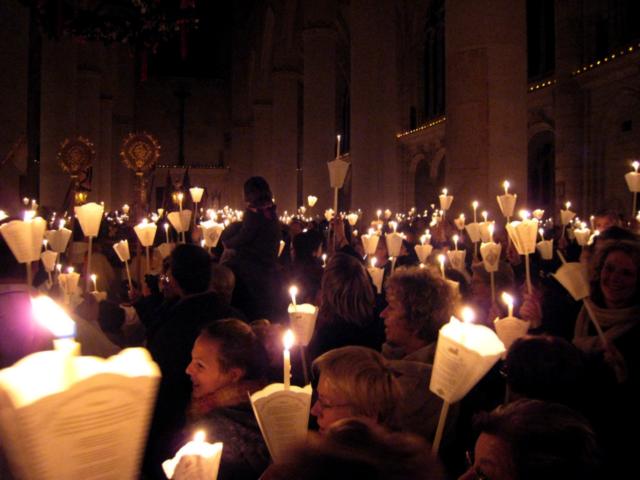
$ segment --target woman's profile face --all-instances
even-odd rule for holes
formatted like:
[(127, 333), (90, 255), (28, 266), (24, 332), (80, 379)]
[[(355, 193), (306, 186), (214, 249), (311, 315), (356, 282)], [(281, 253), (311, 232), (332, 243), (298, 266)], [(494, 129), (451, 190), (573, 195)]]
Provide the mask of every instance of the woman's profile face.
[(634, 302), (637, 289), (638, 275), (637, 267), (629, 255), (621, 251), (613, 251), (606, 258), (600, 274), (600, 287), (604, 297), (607, 307), (612, 308), (621, 308), (631, 306)]
[(224, 371), (220, 363), (220, 346), (218, 340), (213, 340), (201, 334), (196, 340), (192, 352), (192, 360), (185, 371), (190, 377), (192, 384), (192, 396), (197, 399), (213, 393), (239, 380), (238, 369), (232, 368), (228, 371)]
[(516, 480), (513, 464), (511, 457), (511, 452), (507, 443), (500, 438), (491, 434), (482, 433), (479, 437), (476, 443), (472, 463), (469, 468), (458, 480), (468, 480), (485, 479), (498, 480)]
[(330, 426), (339, 420), (353, 416), (353, 412), (352, 407), (345, 393), (338, 390), (326, 376), (321, 374), (319, 380), (317, 389), (318, 397), (311, 410), (311, 414), (317, 417), (317, 421), (320, 433), (324, 433)]

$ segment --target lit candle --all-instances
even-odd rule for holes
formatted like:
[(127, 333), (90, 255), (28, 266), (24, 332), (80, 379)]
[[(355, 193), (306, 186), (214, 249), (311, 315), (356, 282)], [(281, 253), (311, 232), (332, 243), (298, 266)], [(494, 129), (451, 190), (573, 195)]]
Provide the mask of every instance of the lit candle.
[(509, 293), (505, 292), (503, 292), (501, 296), (503, 301), (507, 306), (508, 308), (508, 316), (509, 318), (513, 317), (513, 298)]
[(323, 264), (323, 268), (326, 267), (327, 254), (325, 253), (323, 253), (321, 257), (322, 259)]
[(380, 220), (380, 217), (382, 213), (382, 211), (383, 210), (379, 209), (376, 211), (377, 219)]
[(452, 239), (454, 243), (454, 250), (457, 251), (458, 249), (458, 243), (459, 237), (457, 234), (452, 236)]
[(495, 227), (495, 226), (492, 222), (488, 227), (489, 232), (490, 242), (493, 242), (493, 235)]
[(477, 223), (477, 209), (479, 204), (478, 201), (473, 200), (475, 201), (472, 202), (474, 223)]
[(283, 366), (284, 384), (284, 390), (289, 390), (290, 386), (291, 372), (291, 367), (290, 350), (294, 343), (294, 336), (292, 330), (288, 329), (285, 333), (283, 337), (283, 343), (284, 347), (283, 356), (284, 362)]
[(97, 275), (95, 274), (91, 274), (90, 276), (93, 286), (93, 292), (97, 292), (98, 291), (97, 286)]
[(298, 288), (294, 285), (292, 285), (289, 289), (289, 293), (291, 297), (292, 301), (292, 304), (295, 311), (296, 305), (297, 307), (296, 301), (296, 297), (298, 293)]
[(166, 221), (163, 226), (165, 231), (165, 233), (166, 243), (170, 243), (169, 238), (169, 232), (168, 234), (169, 229), (169, 225)]
[(446, 278), (445, 273), (445, 255), (441, 254), (437, 256), (440, 267), (440, 269), (443, 280), (444, 279)]
[(503, 184), (505, 195), (507, 195), (509, 194), (508, 190), (510, 186), (510, 184), (508, 180), (505, 180), (503, 183)]
[(31, 299), (31, 302), (33, 315), (37, 322), (49, 330), (54, 335), (54, 350), (61, 351), (73, 355), (79, 354), (80, 346), (75, 340), (76, 327), (75, 323), (59, 305), (48, 296), (40, 296)]
[(488, 218), (488, 213), (485, 209), (485, 211), (482, 211), (481, 215), (482, 215), (484, 223), (485, 222), (487, 222)]
[(341, 140), (341, 136), (339, 133), (337, 136), (336, 153), (336, 158), (340, 157), (340, 150)]
[[(218, 474), (223, 447), (223, 443), (219, 442), (212, 444), (205, 441), (205, 432), (200, 430), (195, 433), (193, 439), (181, 447), (172, 459), (165, 460), (162, 464), (162, 468), (167, 478), (177, 479), (184, 478), (204, 478), (215, 479)], [(184, 457), (195, 460), (193, 464), (187, 464), (187, 468), (179, 467)]]
[(425, 234), (420, 237), (420, 240), (422, 245), (429, 244), (431, 239), (430, 231), (428, 228), (425, 232)]
[(461, 314), (463, 322), (468, 324), (473, 322), (475, 319), (475, 313), (472, 308), (468, 306), (464, 306), (461, 311)]
[(122, 207), (122, 210), (125, 215), (129, 215), (128, 214), (130, 210), (130, 206), (129, 205), (125, 203)]
[(179, 204), (179, 210), (182, 211), (182, 204), (184, 196), (182, 192), (179, 192), (177, 196)]

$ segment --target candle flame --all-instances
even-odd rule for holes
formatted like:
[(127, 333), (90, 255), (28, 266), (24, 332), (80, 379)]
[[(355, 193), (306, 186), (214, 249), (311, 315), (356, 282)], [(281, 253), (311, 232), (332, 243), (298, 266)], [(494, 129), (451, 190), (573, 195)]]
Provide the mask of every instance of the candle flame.
[(479, 202), (475, 200), (472, 202), (472, 206), (474, 210), (478, 208)]
[(96, 282), (97, 278), (97, 275), (95, 274), (91, 274), (90, 277), (93, 282)]
[(505, 292), (503, 292), (501, 296), (502, 301), (506, 304), (511, 307), (513, 306), (513, 298), (509, 293)]
[(69, 274), (74, 273), (74, 267), (71, 266), (67, 268), (67, 273)]
[(206, 437), (206, 435), (204, 431), (203, 430), (199, 430), (195, 432), (194, 437), (193, 437), (195, 442), (204, 442)]
[(32, 210), (29, 210), (24, 212), (24, 221), (26, 222), (30, 222), (35, 216), (36, 212)]
[(508, 194), (508, 190), (510, 186), (510, 182), (508, 180), (504, 180), (503, 185), (505, 192), (505, 194)]
[(456, 234), (452, 236), (452, 239), (455, 244), (457, 244), (459, 240), (459, 236)]
[(566, 208), (566, 210), (569, 210), (571, 206), (571, 202), (569, 201), (568, 200), (565, 204)]
[(442, 267), (443, 264), (444, 266), (445, 260), (445, 255), (441, 254), (439, 254), (437, 258)]
[(38, 323), (46, 328), (57, 338), (65, 338), (75, 336), (75, 323), (59, 305), (47, 296), (40, 296), (31, 299), (32, 311), (34, 317)]
[(370, 263), (372, 268), (375, 268), (377, 261), (378, 260), (374, 257), (375, 258), (371, 258)]
[(634, 169), (635, 173), (638, 173), (638, 169), (640, 168), (640, 162), (636, 160), (632, 162), (632, 166)]
[(448, 192), (447, 188), (443, 188), (442, 193), (445, 196), (449, 195), (448, 194)]
[(491, 223), (488, 227), (488, 229), (490, 237), (492, 237), (494, 233), (495, 227), (494, 223)]
[(295, 341), (295, 338), (292, 330), (291, 329), (287, 329), (287, 330), (283, 336), (283, 343), (285, 350), (290, 350), (293, 345)]
[(461, 313), (462, 319), (464, 323), (472, 323), (475, 318), (475, 314), (474, 310), (470, 307), (465, 305), (462, 309)]
[(59, 229), (63, 229), (65, 227), (66, 221), (65, 219), (61, 219), (59, 222)]
[(530, 212), (526, 210), (520, 210), (519, 215), (520, 216), (522, 220), (526, 220), (530, 218)]
[(297, 286), (293, 285), (289, 288), (289, 292), (292, 297), (294, 297), (298, 294), (298, 290)]

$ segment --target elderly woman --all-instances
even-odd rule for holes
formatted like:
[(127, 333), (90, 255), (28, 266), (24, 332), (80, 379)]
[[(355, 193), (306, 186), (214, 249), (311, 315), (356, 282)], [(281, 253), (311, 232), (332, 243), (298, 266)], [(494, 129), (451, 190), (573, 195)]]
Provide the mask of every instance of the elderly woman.
[(374, 311), (375, 299), (372, 283), (364, 267), (358, 259), (345, 253), (337, 253), (332, 256), (327, 265), (321, 283), (321, 303), (318, 315), (316, 329), (308, 348), (309, 355), (312, 359), (332, 349), (349, 345), (360, 345), (380, 350), (384, 338), (382, 325)]
[(244, 478), (258, 478), (267, 465), (269, 457), (249, 401), (249, 395), (264, 386), (264, 370), (266, 363), (266, 352), (249, 325), (237, 319), (223, 319), (215, 322), (204, 328), (193, 346), (191, 362), (186, 370), (193, 385), (191, 403), (188, 414), (189, 420), (189, 434), (195, 430), (204, 429), (211, 440), (224, 442), (219, 479)]
[(478, 417), (475, 422), (479, 434), (473, 454), (468, 454), (469, 468), (458, 480), (490, 479), (495, 480), (531, 480), (543, 478), (549, 480), (594, 480), (602, 477), (599, 468), (599, 452), (595, 436), (588, 423), (580, 414), (563, 405), (533, 400), (520, 400)]
[(398, 269), (388, 280), (386, 287), (386, 297), (388, 304), (381, 314), (384, 321), (386, 342), (383, 348), (383, 353), (387, 358), (402, 359), (432, 364), (439, 329), (448, 322), (453, 310), (453, 293), (446, 281), (424, 268)]
[(378, 352), (364, 347), (348, 346), (327, 352), (314, 361), (313, 370), (319, 378), (317, 389), (318, 397), (311, 410), (311, 414), (317, 417), (317, 422), (321, 433), (339, 420), (352, 417), (363, 417), (382, 425), (390, 423), (394, 412), (394, 407), (399, 398), (399, 387), (385, 359)]

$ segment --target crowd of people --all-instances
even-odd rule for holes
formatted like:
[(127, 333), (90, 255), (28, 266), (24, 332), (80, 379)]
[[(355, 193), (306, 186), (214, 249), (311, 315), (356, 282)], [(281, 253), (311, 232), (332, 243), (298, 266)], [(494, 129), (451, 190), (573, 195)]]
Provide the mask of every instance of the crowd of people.
[[(462, 400), (450, 408), (438, 456), (430, 454), (443, 401), (429, 389), (439, 331), (464, 304), (474, 306), (477, 322), (494, 329), (494, 318), (506, 316), (506, 307), (492, 300), (489, 277), (468, 238), (464, 234), (456, 248), (467, 252), (463, 268), (446, 267), (444, 279), (435, 263), (420, 264), (413, 248), (431, 219), (416, 217), (402, 221), (396, 230), (405, 234), (400, 255), (390, 262), (384, 235), (391, 229), (385, 220), (371, 222), (381, 236), (375, 256), (385, 275), (380, 293), (369, 276), (361, 241), (343, 217), (320, 221), (294, 218), (289, 225), (280, 222), (267, 181), (254, 176), (245, 183), (246, 208), (242, 221), (226, 227), (215, 250), (198, 246), (196, 224), (191, 242), (178, 243), (151, 275), (128, 291), (118, 262), (104, 262), (118, 280), (108, 287), (108, 299), (99, 302), (88, 293), (74, 310), (84, 353), (107, 356), (126, 346), (146, 346), (162, 373), (141, 473), (145, 479), (165, 478), (159, 464), (172, 456), (197, 427), (206, 430), (209, 438), (224, 442), (219, 479), (347, 478), (504, 480), (621, 478), (634, 467), (632, 463), (638, 444), (635, 428), (639, 425), (640, 241), (632, 225), (610, 211), (596, 215), (600, 233), (589, 247), (577, 248), (565, 228), (546, 231), (567, 259), (586, 264), (592, 293), (583, 303), (573, 299), (552, 274), (562, 263), (556, 255), (551, 261), (532, 256), (532, 291), (526, 291), (524, 264), (506, 235), (495, 232), (504, 252), (494, 278), (496, 290), (509, 292), (516, 300), (515, 316), (531, 323), (527, 335), (516, 340), (505, 355)], [(282, 334), (288, 325), (289, 285), (298, 286), (298, 301), (319, 307), (315, 330), (305, 353), (308, 364), (293, 354), (292, 384), (303, 385), (308, 377), (314, 386), (308, 441), (290, 453), (286, 461), (273, 465), (248, 398), (270, 383), (282, 381)], [(42, 275), (29, 287), (23, 270), (0, 237), (0, 368), (8, 367), (27, 353), (49, 347), (51, 339), (35, 325), (28, 315), (29, 288), (37, 288)], [(451, 235), (460, 231), (445, 217), (431, 228), (434, 256), (451, 248)], [(605, 337), (598, 336), (588, 313), (594, 311)], [(280, 239), (286, 244), (279, 257)]]

